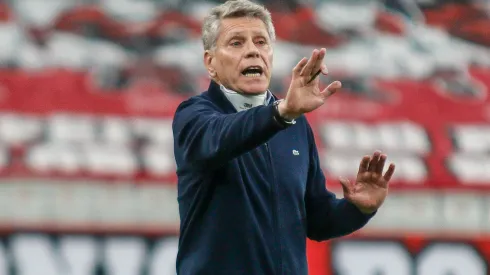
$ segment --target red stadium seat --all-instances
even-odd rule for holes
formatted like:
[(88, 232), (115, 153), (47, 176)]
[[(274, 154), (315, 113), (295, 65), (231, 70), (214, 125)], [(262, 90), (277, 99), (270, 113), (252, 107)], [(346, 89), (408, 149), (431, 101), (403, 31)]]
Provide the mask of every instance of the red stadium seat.
[(8, 4), (1, 2), (0, 5), (0, 23), (5, 23), (13, 21), (15, 19), (15, 15), (14, 14), (11, 10)]
[(67, 31), (82, 35), (86, 35), (100, 37), (109, 39), (118, 40), (126, 37), (128, 33), (124, 24), (119, 22), (109, 15), (98, 6), (81, 6), (66, 11), (59, 16), (54, 23), (54, 29), (61, 31)]
[[(184, 98), (206, 88), (208, 79), (204, 69), (196, 69), (203, 62), (197, 53), (201, 18), (189, 16), (183, 12), (155, 7), (154, 3), (144, 2), (119, 6), (110, 1), (99, 4), (73, 6), (73, 1), (57, 6), (52, 3), (42, 7), (31, 0), (22, 0), (12, 7), (0, 5), (0, 29), (0, 62), (6, 68), (0, 71), (0, 139), (5, 149), (5, 166), (18, 172), (37, 175), (41, 171), (52, 176), (65, 175), (94, 178), (120, 178), (138, 180), (175, 180), (175, 165), (172, 154), (171, 118), (176, 107)], [(375, 43), (382, 54), (375, 73), (366, 71), (373, 66), (370, 54), (376, 54), (376, 50), (348, 41), (353, 33), (331, 32), (327, 18), (318, 19), (318, 10), (306, 8), (287, 13), (273, 10), (279, 40), (276, 51), (284, 57), (274, 63), (282, 85), (287, 88), (290, 71), (284, 67), (293, 66), (311, 44), (332, 47), (329, 51), (330, 64), (334, 69), (332, 75), (344, 80), (344, 92), (332, 99), (332, 106), (309, 116), (315, 131), (319, 135), (318, 144), (324, 158), (328, 178), (347, 173), (354, 161), (367, 151), (380, 148), (392, 155), (400, 164), (399, 181), (408, 185), (423, 185), (432, 179), (431, 171), (440, 171), (437, 177), (456, 186), (452, 173), (466, 179), (476, 178), (459, 170), (458, 163), (465, 167), (481, 155), (477, 151), (488, 151), (485, 131), (453, 130), (458, 148), (451, 148), (437, 124), (450, 119), (451, 114), (427, 115), (431, 108), (417, 110), (405, 106), (442, 106), (468, 115), (468, 122), (479, 121), (480, 117), (470, 115), (488, 101), (485, 88), (490, 86), (490, 71), (478, 70), (478, 83), (483, 87), (477, 100), (460, 100), (468, 82), (437, 73), (469, 61), (468, 53), (443, 62), (442, 54), (453, 52), (448, 34), (424, 25), (415, 30), (421, 41), (410, 42), (424, 48), (426, 40), (437, 44), (440, 55), (429, 57), (409, 48), (410, 43), (403, 44), (405, 26), (399, 17), (369, 5), (370, 10), (358, 21), (346, 18), (343, 27), (372, 21), (372, 31), (379, 35)], [(424, 10), (429, 25), (443, 27), (459, 37), (484, 39), (487, 21), (486, 15), (474, 7), (448, 4), (439, 9)], [(35, 40), (19, 23), (25, 23), (41, 33), (44, 40)], [(383, 85), (375, 85), (373, 74), (389, 77)], [(468, 22), (455, 28), (450, 19), (455, 17)], [(483, 65), (486, 59), (482, 53), (477, 60)], [(451, 170), (444, 170), (445, 159)], [(478, 106), (463, 107), (470, 102)], [(37, 14), (33, 12), (37, 7), (42, 10)], [(391, 60), (397, 53), (400, 60)], [(398, 79), (404, 72), (407, 79)]]
[(377, 16), (375, 24), (376, 28), (380, 31), (392, 34), (399, 35), (404, 35), (406, 30), (405, 29), (406, 27), (404, 21), (398, 16), (394, 14), (386, 12), (380, 11)]

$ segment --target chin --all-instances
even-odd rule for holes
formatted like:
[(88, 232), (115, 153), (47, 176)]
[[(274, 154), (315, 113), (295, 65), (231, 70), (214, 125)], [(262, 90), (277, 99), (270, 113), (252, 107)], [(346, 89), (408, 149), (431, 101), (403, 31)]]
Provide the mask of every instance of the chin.
[(269, 87), (269, 83), (265, 81), (259, 81), (261, 82), (249, 83), (244, 83), (240, 88), (241, 91), (246, 94), (260, 94), (266, 92)]

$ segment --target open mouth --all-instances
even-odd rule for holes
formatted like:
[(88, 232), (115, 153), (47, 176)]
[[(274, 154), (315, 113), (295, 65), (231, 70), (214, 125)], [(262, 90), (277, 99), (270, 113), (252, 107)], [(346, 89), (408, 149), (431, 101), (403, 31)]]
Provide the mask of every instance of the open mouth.
[(260, 77), (263, 73), (263, 71), (261, 67), (257, 66), (249, 66), (251, 67), (247, 67), (246, 69), (242, 71), (242, 75), (243, 75), (247, 77)]

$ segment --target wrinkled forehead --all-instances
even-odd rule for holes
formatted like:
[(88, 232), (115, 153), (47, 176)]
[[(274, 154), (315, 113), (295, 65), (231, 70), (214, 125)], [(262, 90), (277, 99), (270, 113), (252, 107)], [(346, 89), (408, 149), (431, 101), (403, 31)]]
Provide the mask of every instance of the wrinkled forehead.
[(252, 37), (261, 36), (269, 39), (269, 35), (265, 23), (261, 19), (253, 17), (240, 17), (236, 18), (226, 18), (221, 21), (218, 40), (222, 39), (226, 40), (235, 37)]

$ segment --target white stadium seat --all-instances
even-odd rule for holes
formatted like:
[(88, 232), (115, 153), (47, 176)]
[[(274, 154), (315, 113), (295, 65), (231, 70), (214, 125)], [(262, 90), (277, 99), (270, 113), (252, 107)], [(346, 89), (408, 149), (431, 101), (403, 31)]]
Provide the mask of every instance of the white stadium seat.
[[(90, 50), (90, 42), (86, 38), (74, 34), (64, 33), (54, 33), (48, 42), (48, 52), (51, 58), (50, 62), (56, 66), (74, 69), (80, 69), (87, 68), (90, 64), (90, 60), (94, 55)], [(99, 56), (99, 52), (95, 56)]]
[(158, 64), (162, 66), (175, 66), (193, 75), (201, 75), (206, 72), (205, 67), (201, 65), (202, 61), (202, 56), (201, 52), (202, 48), (201, 41), (200, 39), (190, 39), (183, 42), (179, 42), (177, 45), (173, 44), (169, 45), (166, 45), (156, 48), (153, 54), (152, 58)]
[(155, 2), (156, 1), (142, 0), (135, 1), (129, 0), (101, 0), (100, 4), (104, 11), (113, 16), (124, 21), (137, 22), (147, 22), (153, 19), (158, 14), (159, 10)]
[(169, 120), (162, 120), (155, 124), (155, 128), (151, 131), (149, 133), (149, 138), (151, 143), (164, 146), (172, 146), (173, 142), (172, 126), (172, 122)]
[(173, 157), (173, 151), (163, 147), (159, 146), (148, 146), (143, 149), (142, 154), (142, 158), (144, 165), (145, 170), (150, 174), (156, 176), (162, 176), (167, 175), (170, 173), (174, 173), (175, 169), (175, 161)]
[(490, 181), (490, 173), (487, 171), (490, 171), (490, 159), (489, 155), (479, 154), (458, 153), (449, 157), (447, 165), (448, 167), (461, 182), (462, 183), (479, 183), (488, 185)]
[(10, 145), (22, 145), (40, 138), (43, 130), (42, 126), (43, 126), (41, 119), (38, 117), (22, 115), (11, 114), (5, 113), (7, 114), (0, 114), (0, 141)]
[(154, 119), (144, 118), (133, 118), (135, 119), (131, 119), (131, 127), (134, 134), (139, 137), (145, 137), (149, 131), (150, 131), (154, 124)]
[(149, 143), (166, 146), (171, 146), (173, 143), (172, 125), (172, 121), (168, 119), (156, 120), (158, 119), (135, 119), (132, 124), (133, 130), (136, 135), (140, 137), (148, 139)]
[(18, 45), (17, 44), (18, 49), (14, 57), (14, 61), (16, 65), (21, 67), (28, 71), (33, 70), (41, 70), (52, 65), (53, 59), (50, 54), (48, 50), (37, 45), (30, 41), (26, 41)]
[(82, 143), (93, 142), (95, 139), (95, 124), (92, 117), (73, 115), (62, 114), (58, 114), (51, 117), (48, 122), (48, 129), (47, 136), (48, 140), (53, 142), (72, 143)]
[(376, 19), (377, 13), (381, 5), (377, 1), (363, 0), (344, 0), (340, 1), (324, 0), (319, 2), (318, 6), (316, 7), (318, 22), (322, 25), (336, 31), (347, 29), (362, 29), (373, 25)]
[(423, 160), (417, 157), (413, 156), (404, 156), (399, 158), (395, 157), (390, 157), (389, 162), (396, 163), (397, 167), (400, 167), (394, 175), (392, 179), (398, 179), (403, 180), (408, 182), (421, 183), (427, 179), (427, 175), (428, 173), (427, 168)]
[[(396, 163), (397, 167), (393, 179), (402, 181), (409, 183), (419, 184), (426, 180), (428, 171), (424, 162), (422, 159), (416, 156), (406, 155), (389, 155), (388, 158), (387, 163)], [(322, 163), (328, 174), (334, 177), (353, 177), (357, 174), (359, 163), (363, 156), (363, 154), (347, 154), (340, 152), (327, 152), (325, 155)], [(386, 165), (384, 172), (387, 170), (389, 165)]]
[(419, 125), (409, 122), (402, 122), (399, 127), (401, 134), (403, 147), (404, 147), (406, 151), (415, 153), (422, 154), (430, 153), (431, 147), (430, 141), (424, 129)]
[(67, 144), (60, 144), (46, 143), (33, 146), (28, 152), (25, 160), (28, 167), (37, 172), (52, 172), (75, 173), (80, 172), (82, 167), (82, 159), (79, 151), (75, 146)]
[(21, 28), (18, 24), (14, 23), (10, 23), (8, 24), (0, 24), (0, 63), (3, 64), (14, 61), (17, 54), (18, 54), (19, 44), (24, 41), (24, 35)]
[(57, 16), (64, 10), (74, 5), (76, 0), (46, 0), (42, 1), (34, 0), (16, 0), (12, 1), (14, 9), (19, 16), (18, 20), (20, 20), (25, 24), (37, 26), (42, 27), (50, 26)]
[(108, 144), (90, 144), (82, 146), (84, 158), (84, 166), (87, 171), (96, 175), (100, 174), (105, 175), (130, 176), (137, 172), (138, 166), (137, 160), (135, 154), (128, 147), (124, 146)]
[(459, 152), (473, 153), (490, 152), (490, 126), (486, 125), (460, 125), (453, 128), (453, 137), (457, 148)]
[(379, 148), (379, 138), (376, 134), (376, 130), (375, 126), (370, 125), (366, 124), (357, 123), (353, 124), (353, 129), (355, 141), (353, 148), (358, 148), (359, 150), (366, 151), (372, 150), (375, 148)]
[(200, 1), (194, 1), (185, 3), (185, 10), (187, 15), (200, 22), (204, 21), (205, 18), (208, 14), (212, 8), (219, 4), (217, 1), (208, 1), (202, 0)]
[(324, 124), (321, 128), (321, 133), (324, 140), (325, 145), (329, 148), (344, 149), (351, 148), (354, 142), (353, 138), (354, 134), (351, 127), (348, 123), (338, 122), (330, 122)]
[(395, 126), (391, 123), (383, 123), (378, 125), (378, 131), (379, 135), (376, 137), (380, 142), (385, 150), (394, 151), (399, 151), (403, 150), (404, 146), (405, 146), (402, 141), (400, 136), (398, 127)]
[[(117, 67), (119, 68), (125, 66), (130, 60), (130, 56), (121, 45), (108, 41), (99, 40), (95, 40), (91, 39), (89, 46), (89, 51), (90, 65), (97, 67), (101, 66), (104, 67)], [(97, 56), (90, 53), (97, 52)]]
[(132, 142), (132, 135), (129, 123), (127, 120), (121, 118), (115, 117), (107, 117), (103, 118), (100, 124), (100, 137), (101, 141), (105, 143), (115, 145), (113, 144), (128, 145)]
[(357, 151), (367, 152), (379, 149), (385, 151), (401, 153), (401, 152), (423, 154), (428, 153), (431, 146), (424, 129), (417, 125), (407, 122), (393, 122), (387, 123), (371, 124), (356, 122), (329, 122), (324, 124), (321, 129), (321, 133), (327, 148), (336, 150)]

